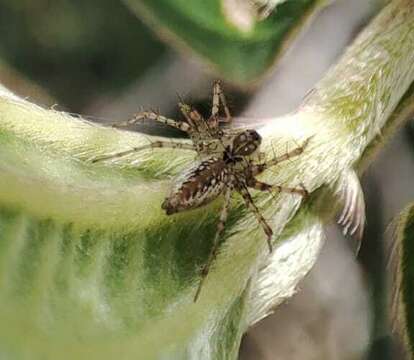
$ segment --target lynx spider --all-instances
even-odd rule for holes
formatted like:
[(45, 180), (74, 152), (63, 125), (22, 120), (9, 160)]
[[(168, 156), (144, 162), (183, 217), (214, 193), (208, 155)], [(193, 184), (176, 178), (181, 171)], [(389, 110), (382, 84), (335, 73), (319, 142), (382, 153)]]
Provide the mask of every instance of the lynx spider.
[[(267, 169), (293, 157), (300, 155), (304, 151), (309, 139), (300, 146), (268, 161), (256, 162), (251, 157), (258, 152), (261, 142), (261, 137), (256, 131), (251, 129), (234, 131), (220, 129), (220, 123), (230, 124), (232, 119), (220, 83), (216, 81), (213, 87), (213, 100), (211, 116), (205, 120), (199, 112), (183, 102), (179, 101), (179, 107), (186, 121), (179, 121), (165, 117), (155, 112), (144, 112), (136, 114), (133, 118), (123, 123), (114, 125), (118, 127), (134, 124), (144, 119), (150, 119), (187, 132), (193, 144), (186, 144), (169, 141), (158, 141), (125, 151), (95, 159), (97, 161), (120, 157), (128, 154), (150, 148), (171, 148), (196, 151), (201, 160), (198, 164), (186, 173), (183, 180), (175, 185), (169, 196), (165, 200), (162, 205), (167, 215), (200, 207), (209, 203), (223, 194), (224, 202), (221, 210), (213, 245), (206, 263), (201, 270), (201, 278), (194, 298), (197, 302), (204, 281), (217, 254), (220, 237), (224, 231), (228, 215), (232, 191), (238, 192), (242, 197), (247, 208), (251, 210), (267, 237), (268, 249), (272, 252), (272, 230), (254, 203), (248, 187), (259, 191), (273, 191), (295, 193), (304, 196), (308, 195), (306, 189), (272, 185), (258, 181), (255, 177)], [(220, 118), (220, 102), (223, 108), (225, 116)]]

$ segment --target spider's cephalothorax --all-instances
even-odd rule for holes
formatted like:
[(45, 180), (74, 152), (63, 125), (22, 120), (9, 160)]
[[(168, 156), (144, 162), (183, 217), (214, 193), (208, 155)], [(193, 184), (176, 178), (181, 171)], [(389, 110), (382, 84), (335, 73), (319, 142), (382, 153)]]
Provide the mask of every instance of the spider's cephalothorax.
[[(304, 188), (293, 188), (276, 185), (270, 185), (259, 181), (254, 177), (280, 162), (301, 154), (308, 143), (309, 139), (302, 145), (285, 154), (266, 162), (254, 161), (254, 155), (260, 150), (261, 138), (257, 131), (251, 129), (235, 131), (220, 129), (220, 123), (231, 123), (231, 116), (226, 104), (225, 98), (219, 83), (215, 82), (213, 90), (213, 102), (211, 116), (205, 120), (196, 110), (183, 103), (179, 104), (186, 121), (178, 121), (164, 117), (153, 112), (147, 112), (139, 114), (126, 123), (116, 126), (133, 124), (142, 119), (147, 118), (172, 126), (186, 132), (192, 140), (192, 144), (186, 144), (167, 141), (158, 141), (116, 154), (95, 159), (95, 161), (113, 158), (150, 148), (175, 148), (196, 151), (201, 160), (176, 182), (170, 194), (162, 204), (162, 209), (169, 215), (179, 212), (200, 207), (209, 203), (220, 196), (224, 195), (224, 203), (221, 211), (216, 233), (210, 255), (201, 272), (202, 276), (194, 300), (198, 298), (203, 282), (216, 255), (218, 248), (218, 241), (224, 230), (232, 192), (236, 192), (241, 195), (247, 208), (251, 210), (266, 234), (269, 251), (272, 251), (272, 230), (254, 203), (248, 188), (263, 191), (271, 191), (295, 193), (304, 196), (308, 193)], [(220, 102), (224, 108), (225, 117), (219, 117)]]
[(261, 144), (262, 139), (260, 135), (259, 135), (257, 131), (251, 129), (247, 129), (238, 134), (233, 137), (230, 147), (226, 149), (224, 156), (226, 156), (232, 159), (239, 159), (245, 156), (249, 156), (255, 153), (259, 148)]

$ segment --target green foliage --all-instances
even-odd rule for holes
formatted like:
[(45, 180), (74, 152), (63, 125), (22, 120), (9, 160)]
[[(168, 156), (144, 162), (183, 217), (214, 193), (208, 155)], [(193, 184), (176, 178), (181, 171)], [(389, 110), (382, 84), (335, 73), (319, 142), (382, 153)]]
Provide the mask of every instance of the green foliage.
[[(192, 301), (199, 278), (199, 268), (206, 261), (217, 221), (220, 200), (197, 210), (166, 217), (160, 206), (173, 177), (181, 173), (195, 159), (191, 153), (167, 150), (145, 151), (111, 161), (94, 164), (89, 160), (93, 157), (142, 145), (149, 140), (145, 135), (98, 126), (51, 110), (43, 110), (0, 89), (0, 316), (0, 356), (9, 359), (159, 358), (194, 359), (235, 359), (241, 336), (250, 325), (267, 315), (272, 308), (293, 293), (298, 283), (315, 263), (323, 240), (322, 224), (326, 219), (319, 206), (321, 199), (343, 174), (355, 166), (382, 129), (390, 129), (390, 123), (402, 120), (391, 116), (414, 80), (414, 20), (413, 3), (403, 0), (392, 2), (347, 51), (339, 63), (314, 90), (300, 110), (282, 119), (275, 119), (259, 130), (263, 138), (263, 150), (269, 157), (274, 155), (272, 145), (277, 140), (285, 148), (313, 137), (304, 154), (283, 164), (263, 175), (263, 181), (294, 186), (301, 182), (313, 193), (304, 205), (300, 197), (287, 194), (273, 197), (263, 193), (255, 194), (255, 200), (275, 232), (275, 251), (269, 256), (264, 237), (252, 214), (245, 209), (237, 198), (233, 199), (229, 221), (220, 251), (197, 303)], [(383, 146), (383, 138), (376, 146)]]
[(414, 310), (413, 306), (414, 302), (414, 268), (412, 259), (412, 255), (414, 251), (414, 204), (410, 204), (400, 216), (398, 222), (395, 241), (391, 257), (392, 270), (394, 277), (394, 295), (392, 298), (392, 308), (393, 326), (394, 330), (398, 332), (404, 342), (405, 349), (411, 360), (414, 354)]
[(149, 68), (163, 52), (164, 46), (155, 39), (144, 25), (120, 2), (108, 0), (73, 0), (45, 1), (5, 0), (0, 2), (0, 31), (2, 35), (0, 43), (0, 58), (31, 80), (35, 81), (57, 99), (60, 105), (68, 106), (78, 113), (84, 104), (97, 96), (123, 89)]
[(245, 84), (253, 81), (264, 74), (275, 61), (278, 56), (288, 47), (288, 43), (306, 22), (310, 16), (320, 8), (323, 2), (319, 0), (290, 0), (278, 6), (276, 12), (262, 22), (252, 17), (252, 24), (244, 28), (231, 22), (229, 12), (236, 12), (238, 5), (234, 5), (233, 9), (229, 10), (224, 4), (227, 0), (195, 0), (191, 1), (181, 0), (162, 0), (158, 1), (146, 0), (124, 0), (127, 4), (148, 22), (161, 36), (170, 35), (176, 40), (179, 47), (183, 44), (201, 56), (217, 70), (224, 78), (239, 84)]
[[(54, 112), (44, 110), (2, 94), (0, 102), (2, 117), (0, 136), (0, 167), (2, 174), (0, 181), (0, 318), (9, 325), (0, 327), (1, 355), (13, 360), (30, 353), (30, 358), (57, 359), (81, 359), (92, 353), (96, 358), (111, 359), (117, 356), (151, 359), (159, 357), (163, 352), (177, 358), (197, 358), (208, 342), (212, 358), (235, 358), (243, 329), (245, 297), (241, 295), (223, 302), (212, 315), (205, 301), (193, 305), (194, 287), (198, 280), (198, 269), (207, 259), (217, 220), (217, 203), (207, 208), (169, 218), (162, 213), (160, 206), (171, 177), (182, 171), (188, 162), (193, 160), (191, 155), (178, 157), (175, 152), (145, 153), (120, 160), (116, 165), (94, 164), (87, 160), (101, 152), (106, 153), (139, 145), (148, 140), (145, 136), (101, 127)], [(239, 210), (232, 213), (230, 225), (244, 214)], [(215, 324), (212, 329), (204, 324), (207, 318)], [(141, 166), (133, 165), (132, 160), (140, 160)], [(188, 316), (192, 321), (183, 321)]]

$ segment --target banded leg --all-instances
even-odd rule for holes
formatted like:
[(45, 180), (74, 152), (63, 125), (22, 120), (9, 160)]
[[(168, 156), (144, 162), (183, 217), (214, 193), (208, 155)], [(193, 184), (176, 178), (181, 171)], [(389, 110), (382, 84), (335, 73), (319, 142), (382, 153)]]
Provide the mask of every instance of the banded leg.
[(148, 119), (153, 120), (166, 125), (176, 128), (185, 132), (188, 132), (190, 129), (190, 125), (184, 122), (182, 122), (172, 119), (168, 118), (157, 113), (152, 111), (148, 111), (144, 112), (141, 112), (134, 115), (133, 118), (121, 123), (113, 124), (112, 127), (123, 127), (139, 123), (144, 119)]
[(252, 211), (256, 218), (259, 224), (262, 226), (263, 230), (267, 236), (267, 242), (269, 249), (270, 254), (273, 250), (272, 244), (271, 240), (273, 235), (273, 232), (270, 226), (269, 226), (257, 207), (254, 203), (252, 198), (248, 190), (245, 186), (239, 187), (239, 191), (243, 198), (247, 207)]
[(220, 101), (221, 101), (226, 117), (222, 120), (220, 121), (229, 123), (232, 119), (232, 117), (228, 108), (225, 96), (222, 90), (220, 81), (215, 81), (213, 87), (213, 99), (212, 112), (211, 117), (215, 119), (218, 115), (220, 107)]
[(206, 132), (207, 130), (205, 126), (204, 120), (200, 113), (195, 109), (181, 101), (178, 104), (180, 110), (183, 115), (190, 126), (191, 130), (194, 132)]
[(312, 137), (308, 137), (305, 141), (301, 146), (299, 146), (292, 150), (280, 156), (276, 157), (269, 161), (265, 162), (261, 164), (257, 164), (252, 166), (251, 175), (255, 176), (261, 173), (271, 167), (276, 165), (281, 162), (285, 161), (293, 157), (299, 156), (303, 153), (309, 142)]
[(141, 151), (146, 149), (159, 148), (167, 148), (187, 150), (191, 150), (196, 151), (195, 147), (191, 144), (186, 144), (173, 142), (161, 141), (155, 141), (155, 142), (137, 147), (135, 147), (125, 151), (107, 155), (100, 157), (95, 158), (91, 161), (94, 163), (110, 159), (118, 158), (132, 153)]
[(279, 192), (295, 193), (300, 195), (304, 197), (308, 196), (308, 192), (304, 187), (300, 188), (294, 188), (277, 185), (272, 185), (261, 182), (253, 178), (248, 180), (247, 185), (250, 187), (260, 191), (269, 191), (276, 190)]
[(219, 239), (223, 232), (225, 227), (225, 224), (227, 220), (231, 194), (231, 189), (227, 188), (225, 195), (224, 203), (220, 214), (220, 218), (214, 240), (212, 248), (206, 263), (201, 271), (201, 278), (194, 298), (194, 302), (196, 302), (199, 296), (204, 282), (209, 272), (212, 263), (216, 257), (218, 249)]

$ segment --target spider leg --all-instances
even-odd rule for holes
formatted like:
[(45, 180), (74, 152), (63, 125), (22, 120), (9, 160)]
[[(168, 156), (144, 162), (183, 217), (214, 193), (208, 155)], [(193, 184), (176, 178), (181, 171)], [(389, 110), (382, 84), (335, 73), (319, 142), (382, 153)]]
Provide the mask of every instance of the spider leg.
[(201, 278), (194, 298), (194, 302), (196, 302), (199, 296), (204, 282), (209, 272), (212, 263), (217, 255), (218, 247), (219, 243), (218, 241), (224, 230), (228, 215), (229, 206), (230, 204), (231, 188), (227, 188), (225, 195), (225, 198), (223, 206), (221, 210), (219, 223), (218, 223), (216, 232), (212, 248), (206, 263), (201, 271)]
[(121, 123), (114, 124), (111, 126), (116, 128), (123, 127), (139, 123), (144, 119), (148, 119), (153, 120), (166, 125), (176, 128), (185, 132), (187, 132), (191, 129), (189, 124), (165, 117), (153, 111), (144, 111), (146, 112), (141, 112), (134, 115), (133, 118)]
[(181, 101), (178, 104), (180, 110), (190, 126), (192, 131), (195, 132), (202, 132), (204, 129), (204, 120), (200, 113), (189, 105)]
[(191, 144), (178, 143), (170, 141), (156, 141), (149, 144), (143, 145), (138, 147), (134, 147), (130, 149), (125, 151), (112, 154), (106, 155), (92, 159), (93, 164), (94, 163), (110, 159), (118, 158), (132, 153), (141, 151), (146, 149), (159, 148), (167, 148), (187, 150), (196, 150), (194, 146)]
[(305, 197), (308, 196), (308, 192), (304, 187), (298, 188), (287, 187), (278, 185), (272, 185), (261, 182), (253, 178), (252, 178), (248, 180), (247, 185), (250, 187), (260, 191), (267, 191), (276, 190), (279, 192), (295, 193)]
[(215, 81), (213, 85), (213, 101), (212, 106), (211, 117), (215, 117), (218, 115), (219, 111), (220, 102), (219, 89), (220, 86), (218, 81)]
[(218, 80), (214, 82), (213, 89), (213, 102), (212, 109), (211, 118), (216, 118), (218, 115), (219, 111), (220, 101), (221, 101), (225, 114), (226, 115), (224, 119), (220, 119), (221, 122), (229, 123), (232, 119), (232, 117), (229, 110), (224, 93), (222, 90), (220, 80), (219, 82)]
[(273, 232), (270, 226), (269, 226), (257, 207), (254, 203), (252, 198), (246, 186), (240, 186), (238, 189), (244, 200), (247, 207), (252, 211), (256, 218), (259, 224), (262, 226), (263, 230), (267, 236), (267, 243), (269, 248), (269, 252), (272, 252), (273, 248), (272, 247), (271, 237), (272, 239)]
[(251, 172), (253, 176), (257, 175), (261, 173), (270, 167), (274, 166), (281, 162), (288, 160), (293, 157), (295, 157), (301, 155), (304, 151), (309, 142), (312, 137), (308, 137), (302, 145), (297, 147), (290, 151), (288, 151), (284, 154), (280, 156), (276, 157), (275, 157), (269, 161), (259, 164), (253, 165), (252, 168)]

